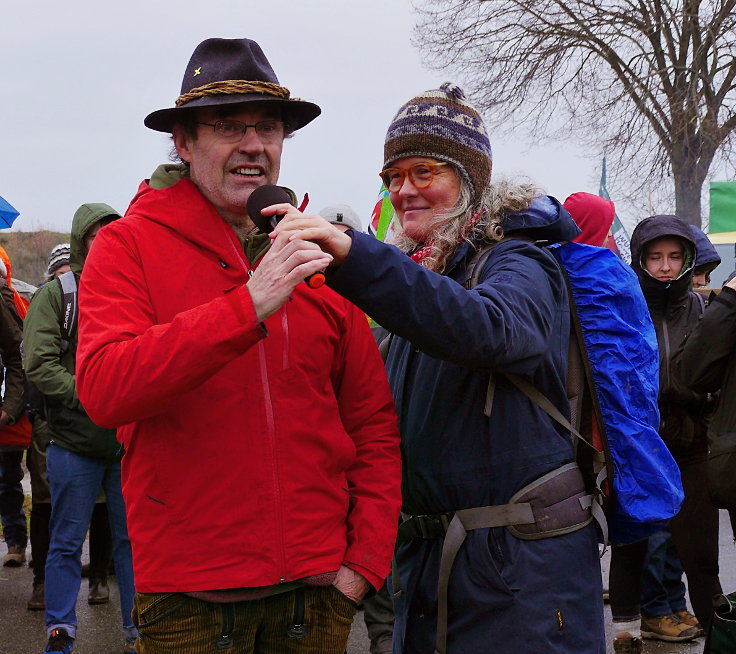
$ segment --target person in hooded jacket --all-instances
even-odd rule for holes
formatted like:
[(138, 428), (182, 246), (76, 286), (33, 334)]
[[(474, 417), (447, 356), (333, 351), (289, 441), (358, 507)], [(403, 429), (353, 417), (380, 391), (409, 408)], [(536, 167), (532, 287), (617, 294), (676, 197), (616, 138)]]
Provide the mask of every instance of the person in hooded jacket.
[[(641, 611), (646, 616), (655, 616), (673, 614), (679, 618), (681, 622), (694, 627), (702, 634), (702, 627), (695, 617), (688, 611), (686, 603), (686, 588), (682, 578), (684, 572), (669, 530), (665, 529), (649, 537), (648, 542), (646, 559), (642, 575)], [(689, 224), (693, 236), (696, 252), (692, 281), (694, 289), (707, 287), (710, 282), (710, 274), (721, 262), (720, 256), (704, 232), (695, 225)]]
[[(125, 653), (136, 651), (131, 647), (137, 636), (131, 617), (134, 588), (130, 542), (128, 537), (120, 477), (120, 460), (124, 451), (116, 439), (114, 430), (101, 428), (90, 419), (79, 399), (76, 389), (75, 362), (77, 350), (77, 331), (72, 328), (68, 344), (62, 325), (68, 313), (75, 317), (77, 310), (76, 299), (67, 306), (61, 283), (53, 282), (44, 285), (34, 294), (25, 321), (23, 362), (28, 379), (46, 398), (46, 413), (50, 439), (47, 449), (47, 475), (51, 491), (50, 543), (45, 569), (45, 618), (48, 643), (45, 652), (70, 654), (73, 650), (77, 624), (75, 606), (81, 581), (81, 552), (96, 501), (101, 490), (105, 492), (113, 544), (113, 557), (120, 598)], [(109, 205), (89, 202), (75, 212), (71, 229), (70, 274), (78, 286), (86, 258), (102, 227), (120, 217)]]
[(615, 207), (613, 202), (601, 196), (583, 192), (576, 192), (567, 197), (562, 206), (568, 211), (577, 225), (582, 230), (572, 241), (602, 247), (606, 245), (615, 216)]
[(711, 284), (710, 275), (721, 262), (720, 256), (708, 237), (700, 228), (694, 225), (689, 225), (693, 235), (696, 248), (696, 259), (693, 271), (693, 276), (692, 280), (694, 289), (705, 288)]
[[(28, 413), (32, 426), (32, 437), (26, 458), (31, 484), (32, 499), (30, 521), (30, 538), (33, 557), (33, 590), (27, 604), (28, 610), (45, 610), (44, 590), (45, 580), (45, 567), (50, 541), (51, 495), (46, 472), (46, 450), (51, 437), (45, 417), (43, 394), (30, 385), (26, 399)], [(109, 590), (107, 584), (108, 571), (112, 564), (112, 545), (107, 508), (103, 492), (95, 504), (89, 528), (89, 564), (82, 565), (82, 576), (90, 577), (88, 597), (88, 604), (100, 604), (109, 602)], [(71, 247), (69, 243), (60, 243), (51, 250), (43, 280), (39, 287), (70, 271), (69, 259)]]
[[(385, 140), (383, 178), (403, 229), (392, 245), (354, 231), (342, 232), (319, 217), (278, 204), (263, 213), (286, 213), (275, 231), (315, 241), (335, 258), (327, 271), (328, 284), (392, 332), (386, 364), (399, 416), (403, 458), (403, 513), (393, 578), (396, 616), (393, 649), (394, 653), (568, 652), (604, 653), (602, 590), (595, 526), (585, 519), (564, 521), (551, 509), (547, 517), (569, 532), (552, 538), (531, 514), (520, 531), (518, 511), (529, 483), (538, 482), (539, 503), (549, 505), (548, 483), (560, 482), (560, 499), (576, 497), (581, 490), (579, 471), (565, 481), (560, 470), (574, 459), (570, 436), (509, 380), (509, 372), (533, 383), (561, 412), (570, 415), (565, 388), (570, 323), (567, 293), (562, 273), (552, 256), (534, 241), (558, 242), (572, 239), (580, 232), (563, 207), (531, 186), (502, 182), (491, 184), (491, 149), (483, 120), (456, 85), (448, 83), (405, 102), (392, 121)], [(492, 247), (471, 289), (478, 249)]]
[(711, 475), (716, 485), (715, 492), (718, 506), (728, 507), (732, 526), (736, 535), (734, 515), (736, 511), (736, 487), (733, 483), (734, 471), (732, 464), (736, 430), (736, 274), (732, 274), (718, 294), (713, 296), (701, 321), (695, 326), (678, 358), (678, 371), (685, 384), (695, 392), (717, 395), (717, 403), (709, 425), (708, 435), (711, 446), (711, 455), (716, 457)]
[(176, 106), (152, 112), (143, 122), (155, 131), (171, 133), (181, 163), (160, 169), (141, 185), (124, 218), (104, 229), (88, 260), (80, 293), (80, 353), (77, 367), (79, 395), (93, 418), (117, 430), (126, 448), (123, 475), (136, 577), (134, 620), (140, 629), (139, 654), (196, 654), (229, 648), (236, 652), (343, 654), (359, 600), (382, 586), (389, 569), (400, 509), (400, 453), (396, 416), (383, 366), (363, 312), (325, 286), (314, 289), (303, 282), (332, 260), (313, 243), (282, 238), (273, 242), (257, 229), (246, 208), (252, 197), (277, 190), (284, 139), (319, 116), (319, 106), (293, 97), (279, 82), (264, 52), (253, 39), (210, 39), (200, 42), (189, 60)]
[[(660, 434), (679, 466), (685, 497), (682, 509), (669, 525), (675, 547), (687, 577), (689, 594), (695, 615), (702, 629), (708, 630), (712, 615), (712, 597), (722, 591), (718, 575), (718, 512), (710, 503), (707, 492), (705, 470), (708, 449), (706, 436), (708, 415), (711, 408), (707, 395), (685, 389), (674, 368), (673, 358), (688, 334), (698, 324), (705, 304), (690, 290), (696, 257), (694, 236), (688, 224), (673, 215), (657, 215), (641, 220), (631, 238), (632, 266), (637, 274), (655, 326), (660, 353), (660, 388), (658, 400), (660, 411)], [(679, 615), (669, 613), (665, 615), (642, 615), (642, 633), (644, 637), (671, 640), (684, 635), (688, 629), (699, 629), (693, 624), (684, 623)]]

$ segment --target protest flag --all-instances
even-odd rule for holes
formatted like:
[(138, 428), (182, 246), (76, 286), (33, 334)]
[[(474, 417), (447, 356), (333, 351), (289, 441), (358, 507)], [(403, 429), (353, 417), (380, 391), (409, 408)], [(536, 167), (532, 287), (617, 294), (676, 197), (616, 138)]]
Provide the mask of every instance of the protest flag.
[(379, 240), (386, 242), (390, 242), (399, 229), (399, 224), (393, 206), (390, 201), (389, 194), (387, 188), (382, 184), (379, 191), (379, 195), (375, 205), (369, 222), (368, 233)]
[[(624, 226), (615, 213), (611, 231), (612, 238), (607, 239), (605, 246), (613, 251), (627, 264), (631, 264), (630, 238)], [(602, 164), (602, 170), (598, 195), (610, 201), (611, 199), (606, 187), (606, 159), (604, 156)]]

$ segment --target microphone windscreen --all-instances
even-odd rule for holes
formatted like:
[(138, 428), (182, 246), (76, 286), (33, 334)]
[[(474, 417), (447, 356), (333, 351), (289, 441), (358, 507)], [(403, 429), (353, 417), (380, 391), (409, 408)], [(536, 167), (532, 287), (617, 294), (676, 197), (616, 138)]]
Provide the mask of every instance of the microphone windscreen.
[(251, 193), (247, 201), (246, 208), (249, 217), (259, 230), (263, 233), (270, 233), (274, 228), (283, 215), (265, 216), (260, 212), (266, 207), (276, 204), (287, 203), (292, 204), (291, 199), (287, 192), (282, 187), (275, 185), (267, 184), (255, 188)]

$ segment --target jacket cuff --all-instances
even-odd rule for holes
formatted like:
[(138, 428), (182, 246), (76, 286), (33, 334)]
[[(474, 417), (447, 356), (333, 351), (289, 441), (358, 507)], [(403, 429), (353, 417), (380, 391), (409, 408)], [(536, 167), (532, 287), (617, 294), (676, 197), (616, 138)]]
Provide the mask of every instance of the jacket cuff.
[(366, 568), (361, 565), (349, 560), (343, 561), (343, 565), (364, 577), (372, 587), (373, 590), (368, 593), (372, 595), (382, 587), (385, 581), (385, 576), (383, 577), (377, 574), (373, 571)]
[(251, 322), (257, 324), (260, 331), (260, 336), (264, 337), (268, 335), (267, 329), (263, 323), (257, 321), (257, 316), (251, 295), (246, 285), (243, 285), (225, 295), (231, 306), (236, 317), (242, 325), (247, 325)]

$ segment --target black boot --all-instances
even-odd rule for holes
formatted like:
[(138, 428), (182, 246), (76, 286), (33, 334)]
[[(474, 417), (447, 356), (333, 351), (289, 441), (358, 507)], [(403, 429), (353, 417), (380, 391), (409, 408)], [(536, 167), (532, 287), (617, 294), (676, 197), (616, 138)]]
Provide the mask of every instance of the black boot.
[(27, 610), (45, 610), (45, 605), (44, 582), (39, 583), (34, 583), (32, 594), (27, 604)]
[(102, 604), (109, 602), (109, 590), (106, 577), (96, 577), (94, 578), (90, 577), (89, 588), (88, 601), (89, 605)]

